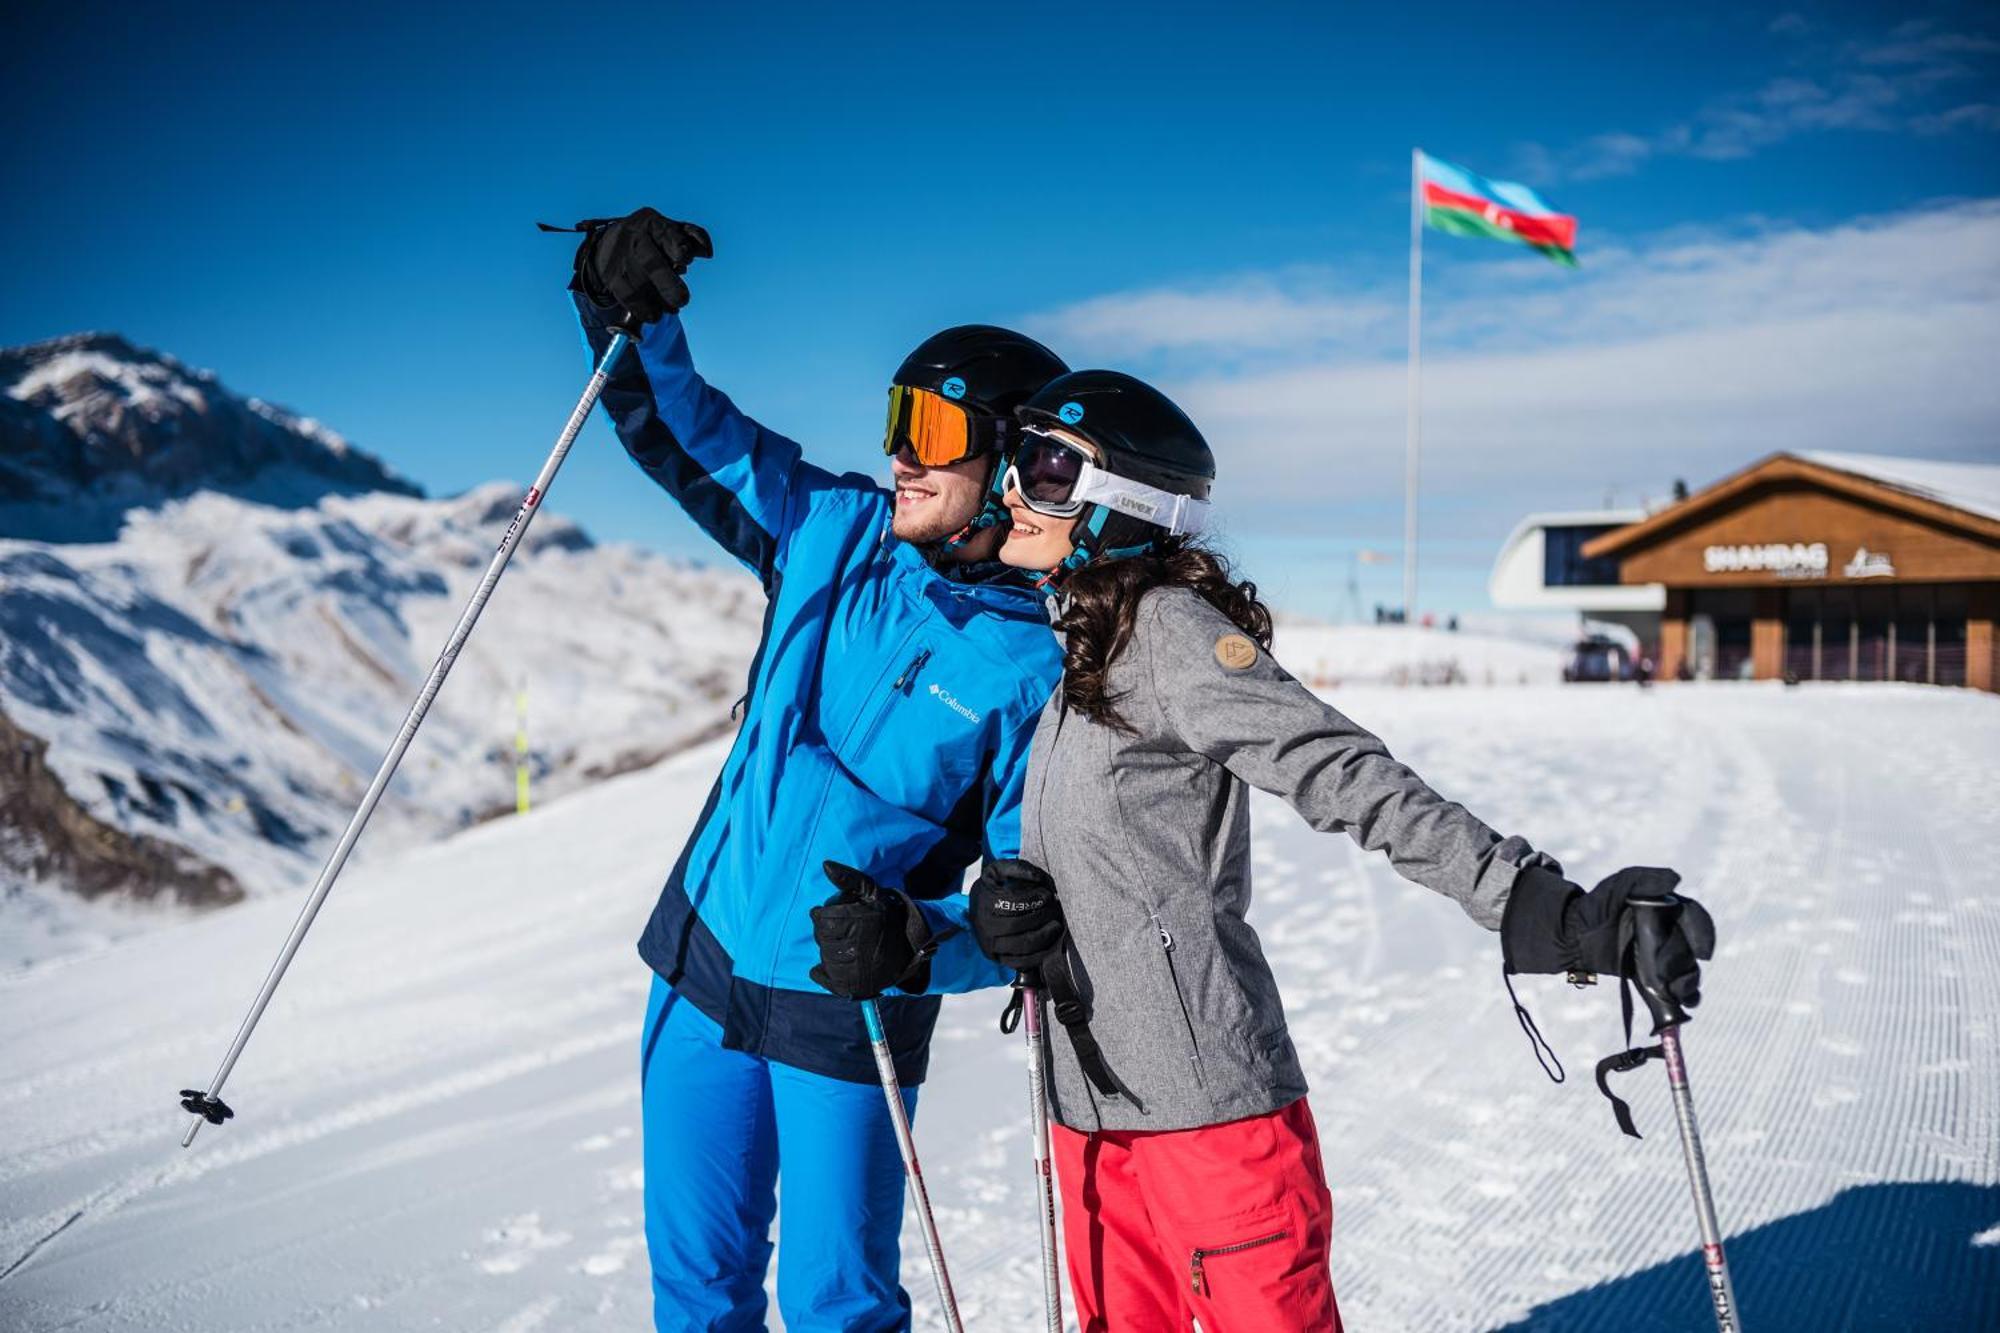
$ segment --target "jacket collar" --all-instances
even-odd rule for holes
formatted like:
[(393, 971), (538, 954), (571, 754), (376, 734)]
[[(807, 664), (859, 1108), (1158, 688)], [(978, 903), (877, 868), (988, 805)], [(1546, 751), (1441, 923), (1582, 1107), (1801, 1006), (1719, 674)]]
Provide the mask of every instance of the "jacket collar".
[[(884, 556), (923, 580), (919, 585), (928, 597), (963, 600), (1010, 618), (1026, 617), (1045, 622), (1041, 594), (1011, 568), (996, 562), (983, 562), (970, 568), (973, 578), (954, 578), (934, 567), (921, 548), (895, 537), (890, 522), (883, 521), (877, 542)], [(979, 577), (989, 564), (995, 570), (1005, 572)]]

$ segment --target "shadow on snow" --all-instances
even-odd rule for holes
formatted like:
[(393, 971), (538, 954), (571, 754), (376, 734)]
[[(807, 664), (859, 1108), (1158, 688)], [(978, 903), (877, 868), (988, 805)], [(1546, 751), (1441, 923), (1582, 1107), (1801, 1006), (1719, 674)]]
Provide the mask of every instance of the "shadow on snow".
[[(1871, 1184), (1847, 1189), (1822, 1206), (1727, 1238), (1726, 1245), (1744, 1328), (1757, 1333), (1858, 1333), (1875, 1330), (1986, 1330), (2000, 1328), (2000, 1238), (1976, 1246), (1972, 1238), (2000, 1224), (2000, 1187), (1940, 1182)], [(1704, 1272), (1694, 1245), (1695, 1226), (1691, 1208), (1687, 1216), (1690, 1254), (1546, 1303), (1498, 1333), (1685, 1333), (1714, 1328)]]

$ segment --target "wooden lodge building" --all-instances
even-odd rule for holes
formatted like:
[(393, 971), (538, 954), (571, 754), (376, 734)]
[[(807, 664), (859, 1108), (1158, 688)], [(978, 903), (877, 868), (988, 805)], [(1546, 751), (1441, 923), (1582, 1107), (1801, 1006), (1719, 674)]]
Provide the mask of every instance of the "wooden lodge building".
[(1841, 681), (1892, 680), (1997, 689), (1995, 618), (2000, 614), (2000, 466), (1818, 452), (1775, 454), (1663, 509), (1586, 541), (1579, 552), (1589, 562), (1616, 562), (1618, 583), (1664, 588), (1657, 657), (1660, 676)]

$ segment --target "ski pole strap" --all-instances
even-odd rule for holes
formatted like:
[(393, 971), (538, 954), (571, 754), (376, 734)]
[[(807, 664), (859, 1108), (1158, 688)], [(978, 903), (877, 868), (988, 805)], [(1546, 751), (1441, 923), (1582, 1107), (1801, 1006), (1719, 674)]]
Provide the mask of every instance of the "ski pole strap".
[(1024, 989), (1018, 978), (1008, 1002), (1000, 1017), (999, 1028), (1004, 1035), (1012, 1035), (1019, 1025), (1024, 1009)]
[(1622, 1132), (1638, 1140), (1643, 1138), (1632, 1117), (1629, 1105), (1612, 1090), (1608, 1082), (1609, 1074), (1628, 1072), (1639, 1068), (1652, 1059), (1664, 1059), (1664, 1047), (1657, 1044), (1649, 1047), (1631, 1048), (1605, 1057), (1596, 1064), (1596, 1083), (1599, 1090), (1611, 1104), (1614, 1116)]
[(1055, 1017), (1067, 1034), (1082, 1072), (1099, 1093), (1106, 1097), (1123, 1097), (1144, 1113), (1143, 1103), (1121, 1086), (1112, 1073), (1088, 1025), (1089, 1008), (1079, 994), (1065, 958), (1052, 959), (1041, 968), (1041, 979)]
[(1664, 1059), (1664, 1045), (1659, 1043), (1648, 1047), (1632, 1046), (1632, 1029), (1634, 1005), (1629, 977), (1620, 975), (1621, 1020), (1627, 1049), (1604, 1057), (1596, 1065), (1596, 1082), (1599, 1090), (1611, 1104), (1614, 1116), (1622, 1132), (1636, 1139), (1643, 1139), (1632, 1117), (1628, 1104), (1611, 1090), (1608, 1081), (1609, 1074), (1628, 1072), (1639, 1068), (1652, 1059)]
[(1543, 1071), (1553, 1083), (1560, 1084), (1566, 1080), (1566, 1072), (1554, 1050), (1541, 1033), (1528, 1010), (1519, 1000), (1512, 985), (1510, 971), (1503, 961), (1503, 983), (1506, 987), (1516, 1017)]

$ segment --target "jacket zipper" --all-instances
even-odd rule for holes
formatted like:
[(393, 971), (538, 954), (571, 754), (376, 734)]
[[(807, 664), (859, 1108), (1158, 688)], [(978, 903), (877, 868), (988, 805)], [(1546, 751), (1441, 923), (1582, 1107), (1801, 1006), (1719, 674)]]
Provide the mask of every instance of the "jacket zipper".
[(897, 677), (888, 688), (891, 697), (881, 705), (853, 750), (857, 758), (867, 753), (887, 718), (897, 697), (906, 696), (917, 674), (932, 656), (931, 649), (921, 649)]
[(1169, 969), (1170, 981), (1174, 989), (1192, 1052), (1191, 1060), (1197, 1080), (1205, 1086), (1205, 1075), (1202, 1064), (1199, 1043), (1185, 997), (1179, 982), (1177, 968), (1173, 960), (1174, 944), (1173, 937), (1156, 912), (1149, 912), (1157, 929), (1161, 947)]
[[(823, 787), (806, 832), (805, 845), (811, 846), (826, 810), (829, 783)], [(774, 931), (772, 946), (768, 957), (767, 974), (775, 978), (786, 937), (783, 931)], [(881, 709), (870, 721), (861, 743), (862, 751), (869, 744), (884, 720), (889, 701), (885, 701)], [(780, 992), (777, 987), (772, 987), (765, 998), (763, 1019), (767, 1029), (772, 1011)], [(781, 919), (790, 919), (796, 907), (802, 888), (795, 885), (786, 902)], [(930, 653), (926, 650), (919, 653), (917, 662), (906, 668), (898, 683), (913, 672), (923, 660), (927, 660)], [(919, 624), (911, 629), (897, 647), (907, 645), (923, 627)], [(851, 734), (853, 729), (851, 725), (847, 734)], [(742, 970), (739, 963), (738, 974)]]
[[(1060, 750), (1062, 731), (1067, 713), (1067, 705), (1065, 700), (1058, 705), (1056, 726), (1042, 768), (1041, 779), (1035, 804), (1037, 841), (1042, 849), (1042, 856), (1047, 859), (1047, 845), (1045, 816), (1047, 789), (1055, 764), (1055, 759)], [(1056, 688), (1059, 693), (1062, 688), (1060, 681)]]
[(1193, 1295), (1207, 1295), (1207, 1282), (1203, 1262), (1209, 1257), (1232, 1254), (1274, 1243), (1289, 1236), (1288, 1230), (1281, 1230), (1266, 1236), (1222, 1247), (1197, 1248), (1192, 1251), (1190, 1272)]
[(898, 677), (890, 688), (894, 691), (901, 692), (910, 684), (916, 674), (928, 661), (933, 654), (927, 648), (921, 650)]

